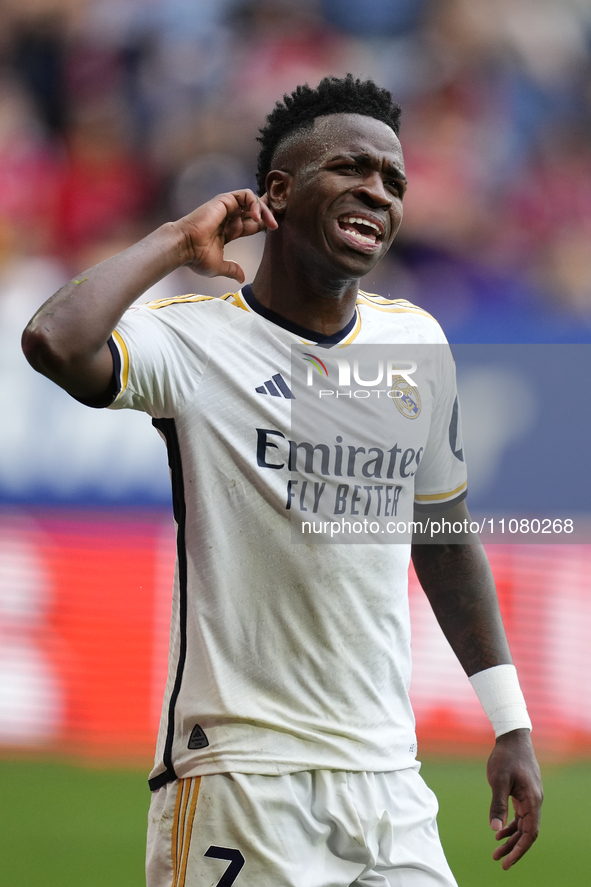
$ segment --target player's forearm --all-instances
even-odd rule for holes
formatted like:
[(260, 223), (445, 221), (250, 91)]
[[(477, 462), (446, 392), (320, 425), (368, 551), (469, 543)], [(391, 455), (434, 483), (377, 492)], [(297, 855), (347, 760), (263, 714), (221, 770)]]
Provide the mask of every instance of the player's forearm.
[(412, 555), (416, 573), (444, 633), (468, 676), (500, 664), (511, 663), (512, 659), (500, 613), (494, 581), (486, 553), (480, 544), (424, 545), (413, 545)]
[(145, 238), (124, 251), (78, 275), (50, 298), (36, 313), (24, 331), (22, 343), (26, 357), (35, 369), (67, 388), (74, 382), (77, 373), (82, 372), (104, 346), (123, 313), (145, 290), (187, 261), (183, 236), (174, 222), (162, 226)]

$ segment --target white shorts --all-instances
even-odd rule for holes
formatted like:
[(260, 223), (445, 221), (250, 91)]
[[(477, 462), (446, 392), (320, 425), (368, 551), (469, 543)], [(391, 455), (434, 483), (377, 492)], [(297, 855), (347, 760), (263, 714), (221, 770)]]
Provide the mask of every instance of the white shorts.
[(149, 815), (146, 887), (336, 887), (457, 887), (441, 847), (436, 824), (437, 800), (415, 769), (385, 773), (315, 770), (275, 776), (228, 773), (176, 780), (153, 793)]

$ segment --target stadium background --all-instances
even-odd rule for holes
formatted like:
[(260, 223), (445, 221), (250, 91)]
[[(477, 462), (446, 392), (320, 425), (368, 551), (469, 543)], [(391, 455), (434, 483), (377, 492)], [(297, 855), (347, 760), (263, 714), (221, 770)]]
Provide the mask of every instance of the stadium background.
[[(74, 274), (123, 248), (166, 219), (177, 217), (220, 191), (252, 184), (257, 130), (276, 99), (299, 83), (349, 71), (388, 86), (404, 107), (402, 137), (410, 183), (403, 227), (390, 256), (364, 284), (368, 290), (412, 300), (435, 314), (454, 343), (590, 343), (591, 327), (591, 6), (584, 0), (186, 0), (4, 0), (0, 9), (0, 768), (3, 787), (3, 884), (140, 884), (145, 792), (141, 770), (150, 764), (164, 678), (174, 547), (165, 452), (145, 417), (88, 411), (29, 369), (19, 351), (20, 331), (39, 304)], [(494, 545), (489, 550), (508, 630), (552, 790), (546, 805), (549, 827), (533, 858), (521, 864), (520, 884), (588, 883), (589, 866), (581, 854), (588, 829), (591, 738), (589, 546)], [(482, 767), (464, 759), (484, 757), (492, 735), (414, 580), (410, 581), (415, 664), (413, 690), (421, 750), (442, 800), (442, 824), (459, 875), (486, 885), (500, 875), (479, 846), (488, 808)], [(527, 396), (519, 389), (489, 417), (489, 445), (471, 503), (483, 507), (503, 478), (503, 462), (527, 431)], [(195, 291), (222, 294), (231, 281), (203, 281), (179, 270), (142, 299)], [(232, 246), (250, 279), (261, 250), (260, 236)], [(569, 462), (574, 446), (565, 438), (556, 461)], [(556, 397), (555, 423), (565, 422), (563, 404)], [(584, 485), (590, 473), (585, 463), (577, 466)]]

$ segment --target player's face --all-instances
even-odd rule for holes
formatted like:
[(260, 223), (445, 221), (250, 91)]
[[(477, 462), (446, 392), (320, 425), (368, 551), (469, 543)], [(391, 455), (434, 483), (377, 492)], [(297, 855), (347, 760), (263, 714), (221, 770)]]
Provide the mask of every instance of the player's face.
[(288, 154), (287, 165), (290, 174), (285, 193), (285, 207), (282, 229), (292, 249), (315, 267), (343, 278), (359, 278), (368, 272), (387, 252), (402, 220), (402, 199), (406, 184), (401, 146), (399, 140), (389, 126), (373, 118), (355, 114), (337, 114), (317, 118), (309, 135), (294, 144)]

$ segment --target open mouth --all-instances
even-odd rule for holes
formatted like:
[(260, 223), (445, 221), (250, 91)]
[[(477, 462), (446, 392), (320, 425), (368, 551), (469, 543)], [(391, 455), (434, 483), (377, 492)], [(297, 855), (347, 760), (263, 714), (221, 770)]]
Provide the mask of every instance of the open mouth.
[(361, 245), (374, 247), (379, 245), (382, 241), (384, 232), (382, 227), (372, 220), (360, 216), (352, 215), (347, 215), (338, 219), (339, 228), (350, 238)]

